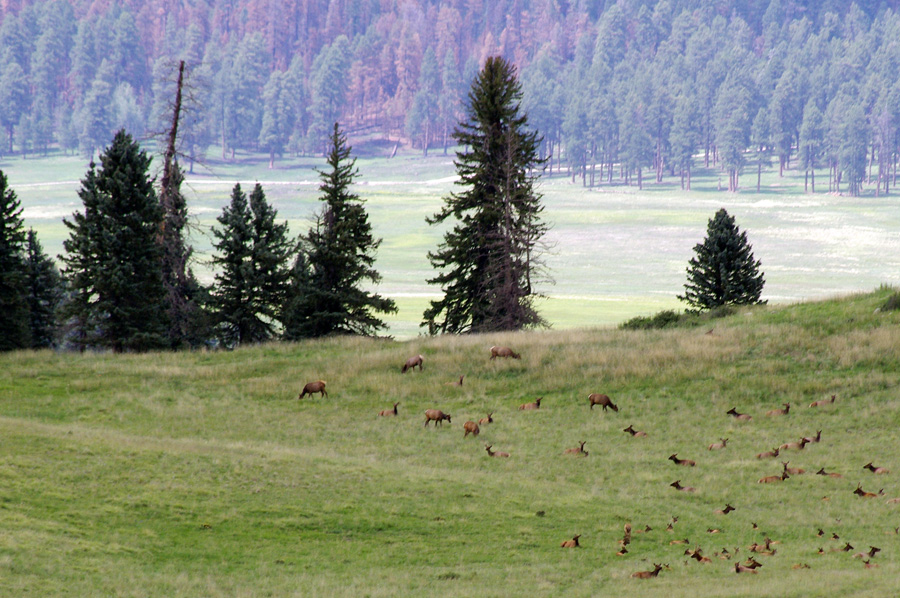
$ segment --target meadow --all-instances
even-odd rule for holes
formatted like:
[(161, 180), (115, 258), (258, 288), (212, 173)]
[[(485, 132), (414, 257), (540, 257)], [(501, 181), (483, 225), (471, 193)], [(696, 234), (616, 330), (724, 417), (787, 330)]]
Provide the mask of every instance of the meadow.
[[(617, 594), (677, 597), (894, 596), (900, 567), (900, 505), (886, 502), (900, 495), (900, 395), (900, 312), (881, 309), (896, 289), (885, 288), (828, 300), (752, 307), (699, 327), (645, 331), (596, 328), (400, 340), (350, 338), (241, 348), (234, 351), (131, 355), (16, 352), (0, 357), (0, 596), (372, 596), (595, 596)], [(734, 574), (734, 564), (750, 557), (749, 546), (769, 538), (776, 554), (756, 557), (763, 565), (757, 574)], [(773, 460), (755, 459), (755, 454), (821, 431), (821, 441)], [(807, 471), (777, 484), (757, 484), (759, 477), (781, 473), (781, 460)], [(326, 379), (329, 397), (296, 398), (305, 381)], [(590, 392), (607, 393), (620, 410), (589, 409)], [(478, 437), (464, 437), (462, 424), (494, 412)], [(451, 413), (453, 423), (423, 426), (427, 407)], [(491, 345), (513, 346), (522, 359), (489, 360)], [(400, 365), (416, 353), (424, 355), (424, 370), (400, 374)], [(669, 565), (653, 580), (629, 578), (655, 563)], [(626, 555), (616, 555), (626, 522), (635, 530)], [(684, 549), (700, 547), (713, 561), (702, 565), (684, 555)], [(869, 570), (852, 554), (881, 547)], [(666, 459), (671, 453), (697, 461), (696, 467), (679, 467)], [(870, 461), (894, 471), (880, 476), (862, 469)], [(540, 410), (522, 412), (517, 406), (543, 396)], [(484, 445), (512, 454), (508, 459), (488, 458)], [(725, 414), (731, 407), (754, 418), (744, 423)], [(787, 416), (765, 416), (784, 402), (792, 406)], [(584, 440), (586, 458), (563, 454)], [(852, 492), (858, 486), (884, 495), (862, 499)], [(399, 401), (397, 418), (375, 415)], [(835, 403), (811, 409), (809, 403), (833, 395)], [(676, 480), (697, 490), (688, 494), (669, 487)], [(730, 439), (723, 451), (706, 450), (722, 437)], [(629, 425), (648, 434), (641, 439), (622, 432)], [(840, 479), (812, 474), (821, 468), (844, 475)], [(579, 533), (581, 548), (559, 547)], [(727, 502), (736, 511), (717, 516)], [(447, 385), (465, 374), (463, 387)], [(716, 558), (725, 548), (735, 559)]]
[[(535, 286), (546, 297), (538, 302), (541, 312), (556, 330), (617, 324), (631, 317), (684, 307), (675, 297), (684, 291), (685, 271), (695, 245), (704, 239), (708, 220), (724, 206), (747, 234), (767, 280), (763, 299), (783, 304), (871, 289), (883, 283), (900, 285), (900, 220), (896, 196), (853, 198), (827, 192), (825, 172), (818, 173), (818, 193), (804, 193), (802, 174), (789, 169), (781, 179), (774, 168), (763, 174), (763, 192), (755, 192), (755, 174), (744, 174), (738, 194), (720, 190), (721, 176), (716, 170), (697, 167), (691, 192), (682, 191), (676, 179), (668, 178), (659, 185), (648, 181), (643, 190), (618, 185), (587, 188), (558, 172), (542, 177), (539, 189), (545, 199), (544, 219), (551, 225), (544, 256), (548, 279)], [(354, 147), (359, 175), (356, 191), (365, 201), (376, 235), (383, 239), (375, 265), (384, 278), (376, 290), (398, 302), (399, 312), (386, 318), (389, 334), (398, 339), (411, 339), (422, 333), (419, 323), (429, 300), (439, 297), (439, 290), (425, 282), (435, 274), (426, 256), (440, 243), (444, 229), (427, 225), (425, 219), (439, 210), (443, 198), (455, 190), (453, 152), (431, 151), (428, 157), (408, 152), (389, 158), (391, 145), (363, 141)], [(228, 202), (233, 185), (239, 181), (247, 192), (259, 181), (282, 220), (288, 221), (292, 236), (307, 231), (319, 207), (317, 169), (325, 165), (319, 157), (286, 158), (276, 161), (276, 168), (269, 171), (265, 155), (241, 155), (225, 162), (213, 152), (187, 176), (184, 188), (192, 215), (190, 240), (195, 249), (195, 271), (204, 282), (211, 282), (212, 227)], [(61, 221), (82, 208), (77, 192), (88, 165), (83, 157), (57, 155), (51, 158), (29, 159), (6, 156), (0, 165), (23, 204), (25, 225), (35, 228), (48, 255), (58, 256), (69, 233)]]

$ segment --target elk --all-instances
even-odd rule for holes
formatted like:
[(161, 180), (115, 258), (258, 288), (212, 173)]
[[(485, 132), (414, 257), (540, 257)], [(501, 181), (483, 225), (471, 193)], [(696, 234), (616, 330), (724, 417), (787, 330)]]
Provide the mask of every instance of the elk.
[(830, 477), (835, 478), (843, 478), (842, 474), (836, 473), (829, 473), (824, 470), (824, 468), (819, 468), (821, 469), (816, 472), (816, 475), (821, 475)]
[(461, 375), (459, 379), (459, 380), (451, 382), (446, 383), (445, 385), (455, 387), (462, 387), (463, 385), (464, 375)]
[(787, 472), (784, 472), (780, 475), (772, 475), (763, 477), (758, 480), (758, 483), (763, 484), (782, 482), (790, 477)]
[(573, 536), (573, 538), (565, 541), (561, 543), (561, 547), (566, 548), (571, 548), (580, 547), (579, 540), (580, 534)]
[(438, 409), (429, 409), (425, 411), (425, 428), (431, 420), (435, 422), (435, 427), (439, 422), (442, 426), (443, 419), (449, 422), (447, 423), (452, 423), (450, 414), (446, 414)]
[(657, 577), (659, 573), (662, 569), (664, 565), (657, 564), (653, 564), (654, 569), (651, 571), (639, 571), (632, 574), (631, 578), (646, 579)]
[(518, 410), (536, 410), (540, 408), (540, 404), (542, 400), (542, 396), (531, 403), (526, 403), (519, 406)]
[(775, 409), (771, 410), (766, 413), (767, 416), (780, 416), (787, 415), (790, 410), (790, 403), (783, 403), (783, 409)]
[(727, 503), (724, 509), (719, 509), (713, 512), (716, 514), (721, 515), (726, 515), (735, 510), (736, 510), (734, 507)]
[(832, 395), (830, 399), (826, 399), (814, 401), (815, 402), (810, 403), (809, 407), (811, 408), (815, 407), (819, 407), (834, 403), (837, 395)]
[(794, 442), (786, 443), (780, 446), (780, 450), (802, 450), (808, 442), (805, 438), (801, 438), (798, 442)]
[(881, 551), (881, 549), (873, 546), (871, 546), (869, 551), (857, 553), (853, 555), (853, 558), (864, 558), (867, 556), (870, 558), (874, 558), (877, 553)]
[(464, 424), (464, 428), (465, 432), (464, 437), (467, 437), (470, 433), (474, 436), (479, 435), (480, 431), (479, 426), (473, 421), (466, 421)]
[(775, 448), (771, 451), (768, 451), (757, 454), (755, 458), (760, 459), (773, 458), (778, 457), (780, 448)]
[(808, 443), (816, 443), (820, 442), (821, 438), (821, 430), (818, 430), (815, 436), (808, 437), (804, 437), (804, 438), (807, 442)]
[(397, 416), (398, 414), (397, 406), (399, 405), (399, 402), (395, 402), (392, 409), (386, 409), (378, 412), (378, 416), (388, 417)]
[(423, 363), (424, 359), (422, 355), (417, 355), (406, 360), (405, 364), (401, 367), (401, 373), (405, 373), (410, 370), (414, 370), (417, 366), (421, 372), (423, 368)]
[(302, 391), (298, 397), (298, 400), (303, 399), (307, 394), (311, 395), (315, 393), (320, 393), (320, 395), (327, 398), (328, 394), (325, 390), (326, 382), (322, 380), (317, 380), (319, 381), (310, 382), (305, 385)]
[(492, 417), (493, 412), (491, 412), (484, 418), (482, 418), (478, 421), (479, 425), (492, 424), (494, 421)]
[(692, 467), (696, 465), (695, 461), (688, 459), (681, 459), (677, 457), (677, 453), (676, 453), (669, 456), (667, 459), (673, 461), (676, 465)]
[(610, 407), (614, 412), (618, 412), (618, 407), (614, 404), (612, 402), (609, 396), (605, 394), (591, 393), (588, 398), (591, 410), (596, 405), (601, 405), (605, 412)]
[(580, 446), (576, 448), (569, 448), (564, 451), (564, 454), (568, 454), (588, 456), (588, 452), (584, 450), (584, 446), (587, 441), (580, 441)]
[(498, 357), (520, 359), (521, 355), (506, 347), (496, 346), (492, 346), (490, 350), (491, 354), (491, 360), (492, 360)]
[(800, 468), (788, 468), (789, 461), (787, 462), (782, 462), (783, 466), (783, 471), (791, 475), (799, 475), (804, 474), (807, 470)]
[(863, 469), (867, 469), (875, 474), (885, 474), (890, 473), (890, 470), (884, 467), (877, 467), (873, 466), (872, 462), (870, 462), (862, 467)]
[(511, 456), (508, 452), (496, 451), (492, 451), (492, 445), (485, 445), (485, 449), (490, 457), (503, 458), (507, 458)]
[(720, 450), (726, 448), (728, 438), (719, 438), (720, 442), (710, 444), (707, 449), (711, 451), (714, 450)]
[(733, 416), (735, 419), (743, 421), (750, 421), (753, 417), (751, 415), (738, 413), (735, 408), (733, 408), (726, 412), (726, 414)]
[(633, 437), (646, 437), (647, 433), (643, 431), (638, 431), (634, 430), (632, 425), (630, 425), (622, 431), (629, 433)]
[(740, 564), (741, 563), (735, 563), (735, 572), (739, 574), (743, 573), (747, 573), (756, 574), (758, 569), (752, 567), (748, 567)]
[(883, 489), (881, 489), (878, 493), (868, 492), (861, 489), (861, 485), (859, 483), (855, 491), (854, 489), (854, 494), (863, 498), (871, 498), (879, 496), (884, 494)]
[(679, 479), (669, 485), (679, 491), (688, 492), (694, 492), (697, 490), (693, 487), (687, 486), (681, 486)]

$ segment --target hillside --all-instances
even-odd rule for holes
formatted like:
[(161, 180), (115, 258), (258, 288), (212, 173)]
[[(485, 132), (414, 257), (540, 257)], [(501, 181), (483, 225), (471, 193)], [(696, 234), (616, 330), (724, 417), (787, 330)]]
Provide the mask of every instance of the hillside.
[[(212, 352), (143, 355), (20, 353), (0, 356), (0, 596), (42, 595), (193, 596), (592, 596), (634, 591), (643, 596), (892, 596), (900, 568), (900, 505), (885, 502), (900, 495), (897, 428), (900, 423), (900, 311), (879, 310), (894, 290), (882, 287), (874, 292), (819, 302), (749, 309), (701, 328), (635, 332), (605, 329), (420, 339), (407, 342), (343, 339)], [(735, 575), (734, 563), (749, 558), (749, 545), (774, 540), (772, 556), (754, 555), (763, 565), (756, 575)], [(756, 459), (755, 454), (821, 431), (821, 441), (771, 459)], [(757, 484), (758, 478), (782, 472), (782, 460), (808, 471), (777, 484)], [(326, 379), (329, 397), (296, 399), (304, 381)], [(522, 354), (521, 360), (490, 360), (488, 348), (506, 343)], [(422, 426), (427, 407), (452, 413), (452, 424)], [(463, 438), (463, 422), (494, 414), (477, 438)], [(590, 392), (607, 393), (620, 410), (589, 409)], [(405, 358), (422, 353), (425, 371), (400, 374)], [(654, 563), (669, 564), (654, 580), (629, 579)], [(706, 565), (687, 558), (679, 539), (713, 559)], [(616, 555), (626, 522), (635, 530), (626, 555)], [(871, 570), (852, 554), (880, 547)], [(696, 467), (678, 467), (666, 458), (672, 454), (697, 461)], [(862, 469), (869, 461), (894, 471), (880, 476)], [(517, 406), (543, 396), (540, 410), (521, 412)], [(512, 454), (508, 459), (490, 459), (484, 444)], [(754, 418), (742, 423), (724, 414), (732, 407)], [(580, 549), (562, 549), (560, 543), (580, 533)], [(588, 457), (563, 455), (584, 440)], [(862, 499), (852, 493), (858, 486), (883, 495)], [(375, 415), (399, 401), (396, 419)], [(786, 416), (765, 416), (785, 402), (792, 406)], [(697, 492), (678, 492), (669, 486), (677, 479)], [(808, 404), (834, 395), (836, 402), (813, 409)], [(622, 432), (629, 425), (648, 434), (641, 439)], [(812, 474), (821, 468), (844, 475), (840, 479)], [(706, 450), (722, 437), (729, 440), (724, 450)], [(725, 548), (739, 558), (715, 558)], [(465, 374), (462, 388), (446, 384)], [(736, 511), (716, 516), (727, 502)]]

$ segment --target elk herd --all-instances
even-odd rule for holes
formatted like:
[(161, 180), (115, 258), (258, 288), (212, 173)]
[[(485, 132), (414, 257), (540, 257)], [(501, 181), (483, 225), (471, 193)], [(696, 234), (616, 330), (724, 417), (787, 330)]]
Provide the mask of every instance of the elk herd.
[[(770, 557), (776, 554), (775, 541), (766, 536), (763, 544), (752, 543), (746, 550), (752, 554), (742, 563), (737, 556), (741, 547), (735, 547), (730, 551), (724, 548), (714, 553), (713, 557), (722, 560), (734, 560), (733, 571), (738, 574), (756, 574), (763, 565), (755, 559), (755, 555)], [(755, 454), (755, 460), (765, 461), (783, 458), (789, 453), (809, 452), (806, 446), (822, 442), (822, 430), (817, 430), (816, 435), (804, 436)], [(789, 467), (789, 461), (781, 461), (782, 471), (757, 479), (758, 484), (781, 484), (806, 473), (805, 468)], [(463, 438), (479, 436), (483, 427), (492, 425), (494, 412), (488, 412), (484, 418), (467, 420), (463, 425)], [(591, 393), (586, 396), (590, 411), (596, 406), (619, 414), (620, 409), (607, 394)], [(443, 426), (444, 421), (452, 425), (451, 414), (435, 407), (424, 410), (424, 428), (434, 421), (434, 427)], [(297, 399), (318, 394), (323, 398), (328, 398), (325, 381), (318, 380), (306, 383)], [(698, 543), (694, 548), (688, 548), (683, 552), (688, 558), (686, 564), (692, 560), (700, 564), (712, 563), (713, 559), (703, 553)], [(629, 577), (637, 579), (649, 579), (657, 577), (662, 570), (671, 570), (668, 564), (654, 564), (651, 570), (636, 571)], [(499, 358), (520, 359), (521, 355), (508, 347), (494, 346), (490, 348), (490, 361)], [(676, 466), (701, 470), (703, 465), (692, 459), (678, 457), (677, 451), (666, 458)], [(769, 410), (765, 413), (766, 418), (794, 418), (790, 403), (782, 403), (782, 407)], [(753, 427), (751, 414), (738, 412), (735, 406), (724, 413), (734, 419), (740, 427), (747, 425)], [(626, 522), (624, 536), (619, 542), (618, 557), (630, 554), (627, 546), (632, 542), (632, 525)], [(424, 370), (423, 355), (416, 355), (406, 360), (401, 369), (403, 374), (415, 369)], [(870, 550), (852, 555), (863, 560), (866, 568), (877, 567), (872, 561), (881, 549), (870, 545)], [(862, 499), (871, 499), (884, 496), (884, 488), (876, 492), (863, 490), (860, 481), (852, 493)], [(578, 441), (578, 446), (566, 448), (562, 453), (569, 456), (587, 457), (590, 453), (584, 448), (588, 441)], [(540, 411), (543, 396), (519, 405), (518, 411)], [(708, 445), (707, 451), (732, 450), (728, 436)], [(871, 460), (860, 469), (879, 476), (891, 473), (888, 468), (874, 465)], [(678, 492), (692, 494), (699, 493), (696, 487), (681, 484), (681, 478), (668, 485)], [(488, 456), (494, 458), (510, 458), (510, 452), (493, 450), (493, 444), (484, 443), (484, 448)], [(808, 405), (811, 410), (835, 405), (836, 395), (831, 395), (830, 399), (816, 400)], [(576, 534), (559, 545), (564, 548), (581, 548), (581, 534)], [(647, 431), (636, 430), (632, 423), (622, 430), (632, 438), (642, 438), (648, 435)], [(397, 400), (392, 407), (378, 412), (378, 417), (395, 418), (399, 415)], [(737, 509), (728, 501), (724, 508), (714, 510), (713, 515), (722, 518)], [(844, 478), (841, 473), (827, 472), (822, 466), (814, 475), (838, 479)], [(462, 387), (465, 376), (460, 376), (457, 380), (446, 382), (447, 386)], [(672, 534), (678, 517), (673, 517), (664, 530)], [(669, 541), (669, 545), (690, 544), (688, 538)], [(716, 526), (707, 528), (707, 534), (722, 533), (722, 528)], [(833, 548), (829, 552), (853, 550), (847, 542), (844, 548)], [(639, 534), (651, 532), (652, 526), (647, 526), (634, 532)], [(794, 569), (810, 568), (806, 563), (793, 564)], [(899, 497), (886, 501), (890, 504), (900, 503)], [(824, 534), (821, 527), (816, 535), (821, 538)], [(832, 541), (839, 538), (838, 533), (832, 533)], [(827, 552), (819, 547), (819, 555)], [(753, 529), (757, 530), (759, 526), (753, 522)]]

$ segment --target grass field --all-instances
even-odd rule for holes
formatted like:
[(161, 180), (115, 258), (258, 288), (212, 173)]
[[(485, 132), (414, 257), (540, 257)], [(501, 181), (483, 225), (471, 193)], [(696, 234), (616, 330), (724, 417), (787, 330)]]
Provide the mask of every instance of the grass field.
[[(707, 222), (721, 206), (727, 208), (747, 234), (767, 280), (763, 298), (781, 304), (875, 288), (882, 283), (900, 285), (900, 218), (896, 196), (851, 198), (822, 192), (825, 175), (820, 172), (818, 194), (804, 194), (801, 175), (791, 170), (781, 179), (776, 172), (765, 173), (762, 193), (755, 193), (755, 176), (742, 176), (743, 191), (734, 194), (719, 190), (719, 172), (698, 168), (693, 180), (693, 192), (684, 192), (673, 178), (661, 184), (648, 183), (642, 192), (635, 187), (613, 186), (588, 189), (559, 174), (542, 178), (546, 221), (551, 225), (545, 259), (552, 282), (537, 286), (547, 298), (540, 308), (555, 329), (616, 324), (631, 317), (684, 306), (675, 297), (684, 291), (685, 270), (695, 245), (704, 239)], [(439, 210), (443, 198), (454, 190), (454, 156), (433, 152), (427, 157), (402, 153), (390, 160), (382, 149), (363, 146), (357, 163), (360, 173), (356, 190), (365, 200), (376, 235), (383, 238), (376, 266), (384, 278), (377, 291), (396, 300), (401, 311), (388, 319), (391, 335), (401, 340), (419, 336), (421, 316), (430, 299), (438, 297), (439, 290), (425, 282), (435, 274), (426, 256), (441, 242), (442, 229), (428, 226), (424, 219)], [(212, 154), (188, 176), (184, 187), (193, 217), (191, 239), (198, 260), (194, 270), (209, 283), (210, 228), (229, 200), (232, 186), (239, 181), (248, 192), (257, 180), (294, 235), (307, 231), (318, 205), (318, 179), (314, 169), (325, 165), (320, 158), (291, 158), (278, 161), (276, 169), (268, 170), (266, 156), (243, 156), (227, 162)], [(82, 208), (76, 192), (88, 166), (83, 158), (57, 156), (51, 159), (4, 158), (0, 164), (23, 203), (26, 226), (35, 228), (46, 251), (54, 257), (62, 252), (62, 242), (69, 235), (61, 220)]]
[[(757, 307), (699, 328), (639, 332), (593, 329), (392, 341), (350, 338), (243, 348), (236, 351), (133, 355), (21, 352), (0, 357), (0, 596), (373, 596), (743, 596), (895, 596), (900, 568), (900, 505), (885, 502), (900, 495), (900, 394), (900, 311), (879, 311), (893, 289), (825, 301)], [(757, 575), (735, 575), (733, 563), (751, 556), (747, 547), (768, 537), (777, 543)], [(822, 430), (821, 441), (773, 460), (758, 460), (753, 455)], [(780, 473), (782, 460), (808, 471), (778, 484), (757, 484), (760, 477)], [(295, 400), (304, 381), (327, 379), (329, 396)], [(452, 424), (424, 428), (423, 410), (436, 407), (452, 414)], [(477, 438), (463, 436), (462, 423), (492, 413), (494, 420)], [(522, 360), (489, 360), (488, 347), (507, 343), (522, 354)], [(588, 409), (588, 392), (608, 393), (620, 411)], [(686, 539), (713, 560), (705, 565), (689, 559), (675, 539)], [(625, 523), (649, 532), (634, 535), (626, 555), (616, 556)], [(421, 352), (425, 371), (399, 374), (404, 359)], [(629, 579), (655, 562), (670, 565), (654, 580)], [(869, 570), (852, 554), (881, 547)], [(695, 468), (678, 467), (666, 459), (671, 453), (698, 461)], [(516, 406), (543, 396), (541, 410), (522, 413)], [(512, 453), (510, 459), (490, 459), (484, 444)], [(861, 468), (870, 461), (894, 472), (877, 476)], [(732, 407), (754, 418), (742, 423), (724, 414)], [(784, 402), (792, 406), (786, 417), (764, 415)], [(587, 458), (562, 454), (584, 440)], [(882, 496), (861, 499), (852, 492), (859, 485)], [(669, 487), (676, 480), (698, 489), (690, 495)], [(630, 424), (649, 435), (634, 439), (621, 431)], [(835, 394), (835, 403), (819, 409), (806, 405)], [(397, 418), (375, 416), (399, 400)], [(559, 545), (579, 533), (581, 548), (563, 549)], [(724, 451), (706, 450), (718, 438), (730, 439)], [(840, 480), (811, 474), (821, 468), (844, 475)], [(727, 516), (713, 514), (728, 502), (737, 509)], [(738, 559), (716, 559), (724, 547)], [(463, 388), (446, 385), (465, 373)]]

